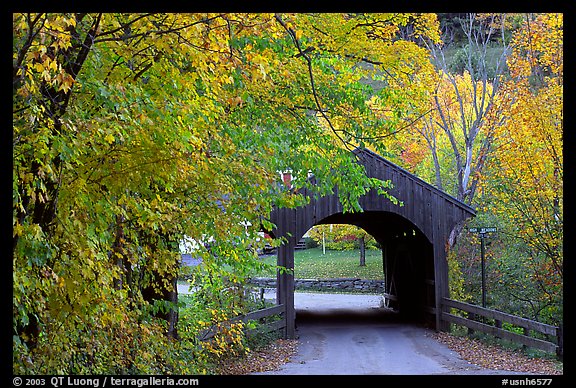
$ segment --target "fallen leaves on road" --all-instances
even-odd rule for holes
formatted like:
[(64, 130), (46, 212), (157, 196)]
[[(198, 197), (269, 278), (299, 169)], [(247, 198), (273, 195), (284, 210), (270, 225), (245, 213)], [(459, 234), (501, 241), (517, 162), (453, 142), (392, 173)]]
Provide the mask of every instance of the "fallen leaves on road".
[(477, 339), (466, 337), (455, 336), (444, 332), (435, 332), (431, 334), (436, 340), (444, 344), (457, 353), (464, 359), (473, 364), (489, 369), (523, 372), (550, 375), (556, 375), (563, 374), (563, 369), (561, 364), (548, 359), (538, 358), (532, 358), (517, 352), (486, 344)]
[(226, 359), (219, 367), (217, 373), (223, 375), (245, 375), (250, 373), (267, 371), (279, 369), (282, 365), (290, 361), (291, 357), (296, 354), (298, 341), (287, 339), (279, 339), (271, 343), (260, 349), (251, 351), (242, 357)]

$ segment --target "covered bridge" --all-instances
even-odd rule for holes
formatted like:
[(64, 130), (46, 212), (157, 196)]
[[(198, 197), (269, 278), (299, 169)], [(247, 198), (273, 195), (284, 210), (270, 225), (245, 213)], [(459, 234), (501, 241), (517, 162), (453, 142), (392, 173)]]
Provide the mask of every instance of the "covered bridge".
[[(448, 330), (447, 323), (441, 321), (441, 299), (449, 296), (448, 271), (446, 252), (448, 236), (456, 225), (475, 215), (474, 209), (371, 151), (364, 149), (357, 149), (353, 151), (364, 166), (368, 176), (384, 180), (391, 180), (395, 187), (389, 192), (403, 202), (403, 206), (396, 205), (373, 190), (362, 197), (359, 202), (364, 212), (343, 213), (337, 193), (319, 198), (310, 195), (310, 201), (307, 205), (294, 209), (278, 208), (273, 210), (270, 219), (277, 227), (272, 233), (276, 237), (285, 237), (288, 241), (278, 248), (277, 265), (294, 269), (294, 249), (296, 244), (312, 226), (322, 224), (351, 224), (363, 228), (377, 240), (382, 248), (386, 304), (408, 317), (427, 322), (439, 330)], [(293, 274), (277, 272), (277, 304), (285, 305), (286, 338), (295, 338), (294, 279)], [(305, 191), (301, 191), (305, 195), (309, 194)]]

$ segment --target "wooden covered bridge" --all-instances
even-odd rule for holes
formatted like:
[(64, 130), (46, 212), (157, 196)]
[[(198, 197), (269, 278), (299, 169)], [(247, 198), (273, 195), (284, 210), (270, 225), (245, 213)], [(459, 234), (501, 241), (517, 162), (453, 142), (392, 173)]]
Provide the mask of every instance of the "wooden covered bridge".
[[(294, 209), (278, 208), (272, 212), (270, 219), (277, 227), (272, 233), (275, 237), (285, 237), (287, 242), (278, 248), (277, 265), (290, 269), (294, 269), (294, 251), (296, 244), (312, 226), (322, 224), (351, 224), (363, 228), (377, 240), (382, 248), (385, 296), (388, 306), (411, 318), (427, 322), (439, 330), (449, 330), (447, 322), (442, 320), (443, 298), (449, 297), (448, 270), (446, 252), (448, 236), (456, 225), (475, 215), (474, 209), (422, 180), (373, 152), (357, 148), (354, 152), (365, 168), (368, 176), (384, 180), (391, 180), (395, 187), (389, 192), (403, 202), (403, 206), (396, 205), (373, 190), (362, 197), (359, 202), (364, 212), (344, 213), (337, 193), (316, 199), (310, 194), (310, 202), (305, 206)], [(277, 273), (277, 304), (285, 306), (286, 338), (295, 338), (294, 275), (286, 271)]]

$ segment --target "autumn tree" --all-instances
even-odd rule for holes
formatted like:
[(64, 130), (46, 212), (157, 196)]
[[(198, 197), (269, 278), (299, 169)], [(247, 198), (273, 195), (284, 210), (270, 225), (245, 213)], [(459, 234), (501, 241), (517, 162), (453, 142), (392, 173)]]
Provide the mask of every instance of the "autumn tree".
[[(13, 365), (16, 373), (201, 373), (206, 354), (219, 358), (234, 346), (242, 347), (242, 325), (228, 326), (222, 324), (245, 308), (238, 285), (262, 266), (252, 248), (257, 245), (257, 234), (273, 206), (296, 206), (306, 199), (282, 186), (277, 171), (293, 170), (295, 188), (307, 186), (310, 171), (320, 183), (312, 188), (318, 196), (329, 193), (336, 187), (346, 211), (359, 211), (358, 198), (372, 188), (387, 189), (387, 183), (369, 178), (348, 150), (372, 141), (375, 134), (390, 130), (393, 119), (403, 115), (401, 93), (375, 90), (358, 81), (378, 71), (379, 77), (391, 85), (393, 79), (408, 83), (426, 60), (426, 50), (399, 36), (400, 27), (412, 25), (412, 35), (439, 38), (434, 14), (155, 14), (87, 13), (47, 14), (13, 13)], [(179, 318), (175, 282), (180, 262), (178, 243), (184, 236), (206, 243), (198, 251), (204, 262), (195, 277), (199, 291), (193, 298), (194, 313)], [(207, 328), (217, 328), (222, 340), (198, 349), (198, 335)]]
[(338, 224), (331, 224), (323, 225), (317, 225), (310, 229), (309, 233), (310, 237), (316, 241), (320, 245), (329, 249), (342, 250), (348, 250), (359, 249), (359, 265), (363, 266), (367, 265), (365, 261), (366, 257), (365, 253), (367, 247), (375, 247), (376, 242), (374, 238), (363, 229), (354, 225)]
[[(507, 16), (500, 14), (469, 14), (458, 20), (464, 36), (466, 45), (459, 53), (463, 54), (462, 72), (450, 72), (444, 51), (437, 45), (429, 45), (430, 49), (440, 73), (439, 82), (433, 94), (434, 123), (449, 140), (454, 169), (453, 173), (455, 189), (445, 188), (458, 199), (468, 204), (472, 203), (475, 196), (480, 175), (486, 163), (487, 158), (490, 153), (495, 125), (485, 125), (485, 119), (489, 111), (494, 117), (503, 113), (494, 102), (500, 86), (502, 77), (506, 69), (506, 58), (508, 53), (509, 39), (507, 33)], [(437, 184), (441, 182), (436, 145), (436, 131), (430, 127), (431, 122), (423, 120), (420, 131), (426, 139), (434, 158)], [(462, 226), (460, 225), (453, 230), (449, 238), (449, 244), (453, 246)]]
[(505, 224), (510, 244), (516, 253), (513, 259), (503, 255), (501, 267), (518, 268), (511, 274), (521, 272), (523, 276), (504, 276), (500, 280), (508, 300), (515, 301), (531, 311), (531, 316), (537, 319), (547, 319), (556, 323), (561, 320), (562, 310), (563, 256), (563, 18), (561, 14), (525, 15), (523, 25), (514, 35), (512, 42), (512, 51), (508, 61), (511, 77), (502, 87), (501, 103), (508, 106), (506, 120), (496, 117), (490, 121), (500, 123), (495, 128), (494, 156), (482, 184), (484, 194), (482, 201), (483, 211), (499, 215)]
[[(394, 156), (398, 162), (468, 205), (473, 203), (481, 172), (490, 153), (494, 129), (494, 125), (484, 125), (489, 111), (495, 117), (503, 112), (502, 107), (494, 102), (506, 70), (505, 62), (509, 49), (509, 16), (498, 14), (469, 14), (459, 15), (451, 19), (452, 23), (441, 43), (423, 40), (423, 44), (429, 48), (436, 71), (422, 73), (417, 84), (420, 91), (417, 99), (412, 98), (419, 114), (392, 138), (388, 138), (384, 141), (388, 148), (395, 151)], [(463, 225), (459, 225), (450, 233), (449, 242), (452, 247)], [(463, 41), (453, 39), (456, 24), (459, 28), (458, 35)], [(455, 58), (459, 65), (454, 67)]]

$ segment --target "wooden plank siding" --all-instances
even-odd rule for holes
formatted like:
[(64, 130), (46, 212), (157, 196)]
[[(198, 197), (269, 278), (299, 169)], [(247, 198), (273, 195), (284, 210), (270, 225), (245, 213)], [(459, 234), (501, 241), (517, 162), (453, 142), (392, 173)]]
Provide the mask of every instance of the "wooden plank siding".
[[(333, 194), (318, 198), (310, 195), (306, 189), (300, 192), (310, 197), (309, 204), (295, 209), (273, 209), (269, 220), (276, 225), (275, 231), (269, 231), (274, 237), (286, 237), (289, 242), (278, 250), (278, 265), (293, 269), (294, 261), (293, 247), (312, 226), (324, 223), (349, 223), (363, 228), (380, 242), (383, 248), (383, 267), (385, 274), (386, 290), (391, 296), (390, 301), (402, 306), (402, 298), (392, 294), (394, 291), (393, 282), (398, 289), (402, 288), (402, 281), (406, 282), (406, 263), (396, 259), (397, 253), (405, 260), (424, 266), (424, 270), (418, 272), (423, 278), (416, 281), (427, 285), (422, 288), (426, 294), (421, 300), (433, 300), (435, 304), (424, 306), (424, 311), (435, 311), (435, 326), (442, 330), (449, 326), (446, 322), (442, 322), (442, 299), (448, 297), (448, 269), (446, 259), (446, 244), (449, 234), (456, 225), (475, 215), (475, 210), (391, 162), (371, 151), (364, 149), (357, 149), (353, 152), (364, 167), (368, 176), (384, 180), (391, 180), (394, 186), (389, 192), (403, 203), (403, 207), (396, 205), (373, 190), (362, 197), (359, 202), (364, 212), (343, 214), (336, 187)], [(278, 274), (277, 303), (286, 305), (287, 331), (289, 338), (293, 338), (294, 330), (293, 281), (288, 274)], [(433, 267), (433, 271), (426, 269)]]

